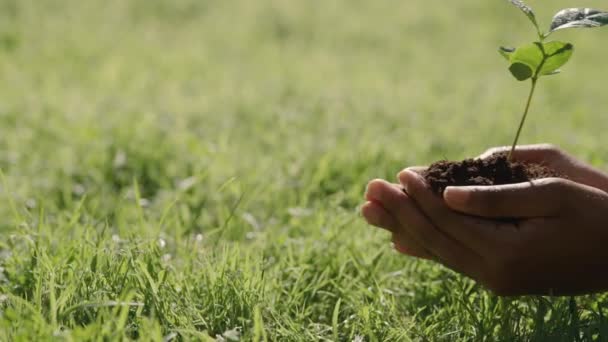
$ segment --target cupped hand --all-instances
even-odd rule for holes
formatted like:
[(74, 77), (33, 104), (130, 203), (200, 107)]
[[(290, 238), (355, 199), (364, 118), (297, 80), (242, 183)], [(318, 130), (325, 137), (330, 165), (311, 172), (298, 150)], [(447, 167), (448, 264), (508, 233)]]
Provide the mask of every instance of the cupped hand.
[[(589, 293), (608, 289), (608, 247), (608, 194), (601, 188), (606, 182), (602, 173), (576, 160), (552, 146), (534, 145), (519, 149), (515, 156), (518, 160), (543, 162), (566, 175), (570, 179), (550, 178), (524, 183), (498, 186), (448, 187), (442, 198), (433, 193), (423, 178), (415, 170), (407, 169), (399, 174), (399, 179), (407, 193), (392, 184), (379, 180), (370, 182), (366, 196), (368, 201), (363, 208), (363, 214), (370, 223), (391, 230), (398, 251), (437, 261), (476, 280), (499, 295), (547, 294), (551, 295)], [(494, 149), (481, 157), (503, 151)]]

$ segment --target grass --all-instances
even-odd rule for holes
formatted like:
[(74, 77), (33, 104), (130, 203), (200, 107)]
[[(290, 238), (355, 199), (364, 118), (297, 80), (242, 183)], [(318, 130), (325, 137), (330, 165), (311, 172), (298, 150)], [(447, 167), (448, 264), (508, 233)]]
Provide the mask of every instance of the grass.
[[(601, 295), (567, 298), (497, 298), (467, 279), (432, 263), (402, 257), (391, 251), (386, 234), (364, 224), (357, 212), (367, 180), (378, 177), (391, 178), (405, 165), (425, 164), (440, 158), (459, 159), (511, 141), (527, 86), (513, 81), (495, 47), (530, 36), (524, 18), (503, 1), (304, 1), (90, 0), (2, 0), (0, 4), (0, 340), (202, 340), (291, 341), (608, 340), (607, 296)], [(561, 32), (556, 35), (581, 47), (560, 78), (546, 78), (522, 136), (522, 143), (553, 142), (602, 168), (608, 159), (608, 152), (602, 139), (608, 124), (604, 92), (606, 32), (601, 30), (582, 33)], [(551, 2), (529, 1), (541, 13), (551, 13), (572, 3), (557, 0)], [(589, 0), (586, 5), (601, 7), (606, 3)]]

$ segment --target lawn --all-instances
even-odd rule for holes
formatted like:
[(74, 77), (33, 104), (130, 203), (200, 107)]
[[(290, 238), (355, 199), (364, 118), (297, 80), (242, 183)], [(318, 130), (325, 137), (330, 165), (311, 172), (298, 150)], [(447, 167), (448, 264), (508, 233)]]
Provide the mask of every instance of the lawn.
[[(0, 0), (0, 340), (196, 340), (293, 341), (608, 340), (608, 296), (598, 295), (573, 298), (498, 298), (469, 280), (438, 265), (401, 256), (392, 250), (386, 233), (366, 225), (358, 213), (367, 180), (380, 177), (390, 179), (404, 166), (477, 155), (488, 147), (511, 143), (529, 86), (513, 80), (497, 50), (498, 45), (527, 43), (534, 34), (524, 17), (503, 0), (480, 1), (238, 0)], [(559, 31), (554, 38), (573, 42), (577, 50), (561, 75), (542, 79), (521, 143), (552, 142), (602, 168), (608, 165), (606, 94), (608, 30), (582, 31)], [(556, 10), (581, 3), (529, 0), (545, 27)], [(585, 6), (608, 7), (605, 1), (587, 0)]]

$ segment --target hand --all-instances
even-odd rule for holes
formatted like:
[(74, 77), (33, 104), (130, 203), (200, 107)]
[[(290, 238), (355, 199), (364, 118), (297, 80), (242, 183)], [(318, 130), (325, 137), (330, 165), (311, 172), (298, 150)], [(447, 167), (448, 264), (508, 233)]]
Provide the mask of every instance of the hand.
[(402, 204), (411, 201), (405, 193), (401, 185), (393, 184), (387, 182), (383, 180), (374, 180), (369, 183), (367, 188), (366, 195), (367, 202), (362, 206), (361, 211), (363, 215), (369, 224), (385, 229), (392, 232), (392, 241), (396, 250), (403, 254), (428, 259), (432, 257), (429, 252), (415, 241), (406, 230), (402, 229), (402, 224), (400, 219)]
[[(608, 216), (608, 193), (588, 185), (602, 185), (604, 174), (581, 163), (555, 148), (546, 145), (524, 146), (515, 156), (518, 160), (542, 161), (568, 176), (571, 180), (553, 178), (512, 185), (485, 187), (451, 187), (446, 190), (443, 200), (431, 192), (423, 178), (409, 168), (400, 174), (399, 179), (407, 189), (407, 195), (393, 185), (381, 180), (370, 181), (366, 196), (369, 202), (363, 206), (363, 214), (370, 223), (391, 230), (397, 249), (408, 254), (433, 259), (476, 280), (500, 295), (537, 294), (568, 294), (593, 292), (608, 289), (608, 276), (604, 271), (608, 263), (608, 228), (604, 228), (604, 221)], [(517, 217), (510, 222), (498, 218)], [(486, 156), (498, 150), (490, 150)]]

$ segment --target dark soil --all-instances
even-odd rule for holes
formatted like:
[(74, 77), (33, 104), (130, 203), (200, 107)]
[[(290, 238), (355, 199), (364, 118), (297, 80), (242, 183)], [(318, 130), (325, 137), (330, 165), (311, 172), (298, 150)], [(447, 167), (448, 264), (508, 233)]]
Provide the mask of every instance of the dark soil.
[(456, 186), (479, 185), (485, 186), (507, 184), (519, 183), (541, 178), (556, 177), (565, 177), (554, 170), (544, 165), (531, 163), (509, 162), (506, 153), (494, 155), (486, 159), (467, 159), (459, 162), (441, 161), (432, 164), (423, 174), (433, 191), (441, 195), (447, 186)]

